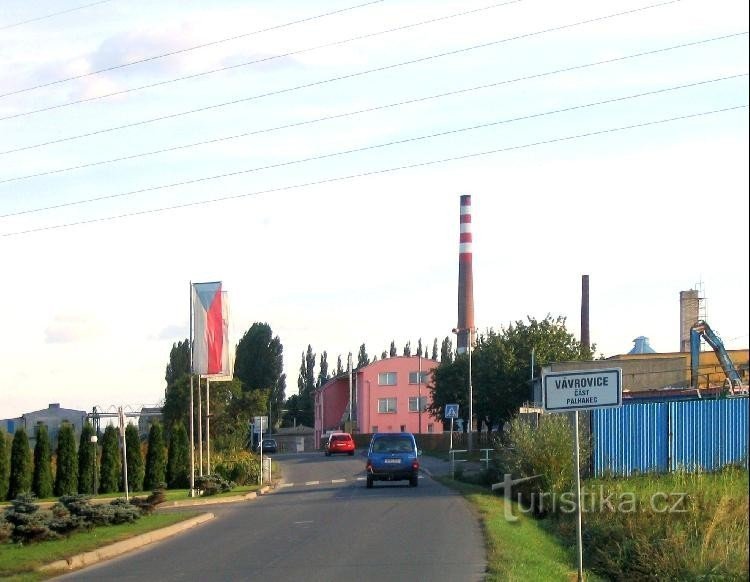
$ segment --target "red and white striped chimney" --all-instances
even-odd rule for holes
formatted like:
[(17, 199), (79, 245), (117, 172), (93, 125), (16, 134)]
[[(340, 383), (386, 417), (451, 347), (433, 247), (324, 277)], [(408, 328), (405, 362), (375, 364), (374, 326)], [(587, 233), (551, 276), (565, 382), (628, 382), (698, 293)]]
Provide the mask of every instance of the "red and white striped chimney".
[(459, 260), (458, 303), (457, 346), (457, 353), (461, 354), (467, 351), (469, 345), (469, 341), (473, 341), (473, 334), (470, 338), (469, 331), (474, 329), (473, 277), (472, 266), (472, 234), (471, 195), (460, 195), (460, 227)]

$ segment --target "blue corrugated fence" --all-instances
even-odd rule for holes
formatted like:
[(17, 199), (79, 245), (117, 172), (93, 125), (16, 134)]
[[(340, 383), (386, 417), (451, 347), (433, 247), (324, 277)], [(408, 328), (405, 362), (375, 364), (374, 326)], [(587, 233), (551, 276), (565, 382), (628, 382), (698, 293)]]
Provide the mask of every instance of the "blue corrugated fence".
[(607, 473), (622, 475), (652, 471), (663, 472), (679, 468), (713, 470), (730, 463), (748, 463), (748, 447), (750, 410), (748, 397), (717, 400), (702, 400), (631, 404), (618, 408), (593, 410), (592, 417), (593, 456), (594, 473), (597, 477)]

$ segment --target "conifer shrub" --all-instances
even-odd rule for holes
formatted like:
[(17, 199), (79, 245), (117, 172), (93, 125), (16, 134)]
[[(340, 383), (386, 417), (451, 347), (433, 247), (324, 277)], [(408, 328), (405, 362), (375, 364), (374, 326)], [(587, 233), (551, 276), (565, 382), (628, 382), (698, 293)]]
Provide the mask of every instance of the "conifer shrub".
[(98, 444), (89, 442), (94, 433), (94, 429), (90, 422), (86, 422), (82, 429), (78, 450), (78, 494), (95, 494), (94, 487), (95, 469), (94, 464), (96, 461)]
[(182, 422), (178, 421), (173, 425), (169, 446), (166, 473), (166, 479), (169, 488), (185, 488), (189, 486), (189, 443), (186, 430)]
[(10, 471), (10, 451), (11, 447), (10, 442), (10, 438), (4, 430), (0, 429), (0, 502), (6, 499), (8, 491)]
[(137, 427), (131, 424), (128, 424), (125, 431), (127, 467), (128, 489), (134, 492), (141, 491), (143, 487), (145, 471), (143, 457), (141, 451), (141, 445)]
[(75, 494), (78, 489), (78, 461), (76, 451), (75, 438), (73, 426), (68, 423), (63, 423), (58, 434), (58, 438), (56, 466), (56, 474), (54, 491), (57, 496)]
[(149, 433), (144, 483), (144, 489), (153, 489), (166, 480), (166, 455), (163, 429), (161, 423), (155, 422), (151, 426)]
[(11, 447), (10, 470), (7, 499), (12, 500), (24, 493), (29, 493), (31, 489), (32, 471), (32, 459), (27, 436), (24, 427), (19, 427), (15, 432)]
[(217, 474), (199, 476), (195, 480), (195, 487), (200, 491), (203, 496), (209, 496), (230, 491), (235, 487), (235, 483), (228, 481), (219, 475)]
[(53, 492), (53, 483), (51, 465), (51, 450), (49, 436), (47, 427), (43, 423), (36, 426), (36, 442), (34, 450), (34, 465), (32, 483), (32, 492), (39, 498), (47, 498), (52, 496)]
[(120, 483), (121, 464), (120, 458), (118, 429), (111, 425), (108, 425), (105, 430), (102, 439), (102, 454), (100, 470), (99, 489), (99, 493), (111, 493), (119, 490)]

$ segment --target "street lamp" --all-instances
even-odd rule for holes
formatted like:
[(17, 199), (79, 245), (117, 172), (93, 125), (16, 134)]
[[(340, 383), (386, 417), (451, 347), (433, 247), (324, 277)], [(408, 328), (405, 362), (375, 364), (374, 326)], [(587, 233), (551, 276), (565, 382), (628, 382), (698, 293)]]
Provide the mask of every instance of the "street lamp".
[(90, 436), (90, 441), (93, 445), (92, 472), (92, 494), (96, 496), (96, 472), (97, 450), (97, 444), (98, 438), (96, 434)]
[(472, 427), (473, 421), (473, 401), (472, 378), (472, 351), (473, 337), (475, 330), (474, 328), (453, 328), (452, 332), (458, 336), (463, 333), (468, 333), (468, 376), (469, 408), (469, 416), (467, 442), (467, 447), (468, 451), (473, 451), (473, 445)]

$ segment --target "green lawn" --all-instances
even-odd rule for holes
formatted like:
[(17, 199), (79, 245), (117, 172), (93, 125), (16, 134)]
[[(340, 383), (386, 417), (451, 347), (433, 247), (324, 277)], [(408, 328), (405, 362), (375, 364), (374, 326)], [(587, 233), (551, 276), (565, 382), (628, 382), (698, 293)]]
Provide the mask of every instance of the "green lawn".
[[(551, 533), (538, 521), (519, 511), (517, 504), (506, 500), (501, 496), (492, 493), (485, 488), (456, 481), (447, 478), (437, 477), (440, 482), (462, 493), (477, 511), (481, 519), (487, 547), (488, 573), (488, 580), (497, 581), (562, 581), (575, 580), (577, 572), (574, 548), (566, 547), (561, 540)], [(505, 503), (511, 503), (512, 514), (518, 517), (518, 521), (512, 522), (505, 520)], [(594, 575), (587, 573), (586, 580), (599, 580)]]
[(0, 577), (4, 579), (19, 580), (39, 580), (49, 576), (34, 571), (40, 566), (56, 560), (65, 558), (141, 534), (165, 527), (195, 516), (198, 512), (181, 512), (179, 513), (158, 513), (145, 516), (134, 523), (100, 527), (86, 532), (77, 532), (66, 538), (34, 544), (24, 545), (9, 543), (0, 544)]

